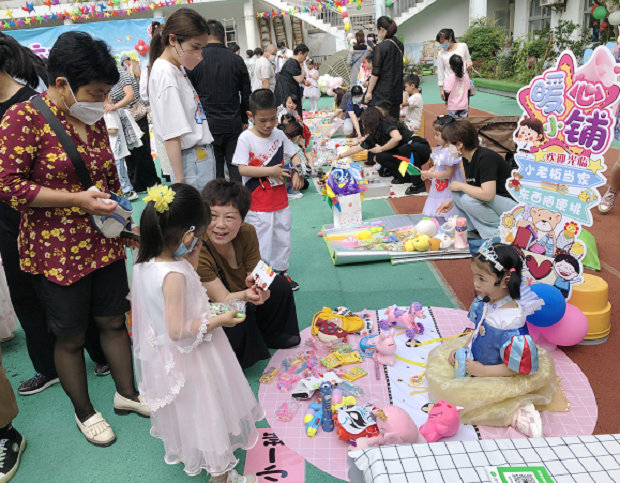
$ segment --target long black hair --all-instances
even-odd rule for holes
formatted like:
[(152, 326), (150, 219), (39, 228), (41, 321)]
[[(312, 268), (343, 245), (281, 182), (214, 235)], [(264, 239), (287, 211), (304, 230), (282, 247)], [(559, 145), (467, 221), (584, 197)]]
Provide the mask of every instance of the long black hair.
[(27, 48), (23, 47), (12, 37), (0, 32), (0, 69), (12, 77), (16, 77), (25, 81), (29, 87), (34, 89), (38, 86), (39, 81), (35, 65), (32, 58), (27, 52)]
[(174, 199), (169, 205), (168, 209), (162, 213), (158, 212), (153, 201), (149, 201), (141, 216), (140, 227), (141, 240), (137, 263), (145, 262), (161, 254), (164, 249), (176, 246), (180, 241), (187, 230), (194, 225), (196, 233), (209, 222), (209, 215), (206, 210), (198, 190), (192, 186), (182, 183), (175, 183), (169, 187), (175, 194)]
[(456, 54), (455, 54), (450, 57), (449, 62), (450, 67), (454, 73), (459, 79), (463, 77), (464, 73), (464, 65), (462, 57)]
[(509, 275), (508, 288), (509, 294), (511, 298), (516, 300), (520, 299), (520, 287), (522, 278), (523, 262), (522, 258), (513, 246), (500, 243), (496, 243), (491, 246), (496, 255), (497, 260), (503, 268), (503, 271), (497, 270), (494, 263), (479, 252), (474, 257), (474, 259), (486, 264), (490, 271), (495, 274), (498, 280), (496, 285), (499, 285), (504, 276)]

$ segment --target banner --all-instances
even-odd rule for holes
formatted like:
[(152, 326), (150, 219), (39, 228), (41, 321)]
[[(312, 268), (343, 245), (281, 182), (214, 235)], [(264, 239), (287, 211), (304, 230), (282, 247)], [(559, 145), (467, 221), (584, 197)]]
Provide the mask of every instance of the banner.
[(305, 479), (305, 462), (304, 458), (284, 445), (284, 442), (278, 438), (271, 428), (259, 428), (259, 440), (253, 448), (247, 451), (244, 470), (244, 474), (255, 474), (260, 482), (292, 482), (290, 483), (303, 482)]
[(47, 58), (50, 50), (60, 35), (66, 32), (75, 30), (86, 32), (98, 39), (105, 41), (110, 47), (113, 55), (118, 62), (121, 55), (125, 54), (144, 65), (148, 64), (148, 55), (140, 56), (135, 48), (140, 40), (149, 45), (150, 41), (151, 25), (154, 20), (163, 23), (163, 18), (150, 18), (148, 19), (138, 19), (96, 22), (80, 24), (64, 25), (53, 27), (7, 31), (3, 32), (12, 36), (20, 43), (30, 48), (39, 56)]
[(620, 84), (617, 79), (620, 69), (608, 48), (601, 46), (594, 50), (590, 58), (582, 67), (578, 67), (573, 53), (567, 50), (561, 54), (555, 67), (532, 79), (529, 85), (519, 91), (517, 99), (524, 112), (514, 134), (517, 151), (515, 158), (518, 168), (507, 182), (507, 189), (519, 204), (511, 211), (503, 214), (500, 227), (502, 242), (518, 246), (523, 252), (526, 268), (525, 281), (529, 284), (542, 282), (555, 285), (568, 300), (574, 285), (582, 283), (582, 261), (586, 254), (586, 245), (577, 239), (584, 226), (591, 226), (593, 222), (591, 210), (599, 204), (601, 196), (596, 188), (605, 184), (606, 180), (602, 173), (606, 170), (604, 155), (613, 141)]

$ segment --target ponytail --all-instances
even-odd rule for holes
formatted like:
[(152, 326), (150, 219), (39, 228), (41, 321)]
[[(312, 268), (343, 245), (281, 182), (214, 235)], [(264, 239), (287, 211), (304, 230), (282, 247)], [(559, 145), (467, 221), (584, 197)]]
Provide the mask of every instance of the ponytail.
[(464, 66), (462, 57), (456, 54), (455, 54), (450, 57), (449, 62), (450, 67), (458, 79), (463, 78), (464, 72)]
[(385, 38), (390, 38), (394, 36), (397, 32), (397, 25), (395, 21), (389, 17), (385, 16), (381, 16), (377, 21), (377, 28), (382, 28), (386, 30), (386, 34)]
[(164, 240), (164, 232), (167, 221), (167, 216), (158, 215), (153, 202), (149, 202), (146, 206), (140, 218), (140, 243), (139, 252), (136, 263), (140, 263), (145, 262), (161, 254), (165, 247)]
[(522, 276), (521, 271), (519, 271), (515, 268), (511, 268), (509, 271), (509, 275), (508, 288), (509, 294), (512, 299), (517, 300), (521, 298), (520, 289)]

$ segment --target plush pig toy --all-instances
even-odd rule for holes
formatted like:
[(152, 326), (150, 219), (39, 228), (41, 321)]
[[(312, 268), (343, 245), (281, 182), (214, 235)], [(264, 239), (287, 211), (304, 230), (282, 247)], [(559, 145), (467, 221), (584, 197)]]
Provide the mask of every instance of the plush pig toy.
[(407, 444), (424, 443), (426, 442), (419, 432), (417, 426), (405, 410), (395, 406), (391, 405), (383, 408), (375, 413), (377, 423), (380, 432), (379, 436), (356, 439), (357, 448), (360, 449), (382, 445), (397, 444)]
[(441, 399), (440, 399), (429, 412), (427, 422), (419, 427), (419, 432), (429, 443), (438, 441), (439, 439), (452, 436), (458, 431), (460, 420), (459, 412), (463, 408), (456, 407)]
[(378, 341), (375, 347), (375, 352), (373, 355), (373, 359), (380, 364), (392, 366), (395, 364), (395, 360), (396, 344), (394, 339), (395, 329), (390, 329), (388, 336), (383, 332), (380, 333)]

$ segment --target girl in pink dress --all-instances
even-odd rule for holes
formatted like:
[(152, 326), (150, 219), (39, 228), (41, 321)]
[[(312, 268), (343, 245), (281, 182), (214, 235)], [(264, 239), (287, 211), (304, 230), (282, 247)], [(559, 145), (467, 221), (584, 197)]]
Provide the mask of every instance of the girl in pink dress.
[(233, 452), (238, 449), (251, 449), (259, 438), (254, 424), (264, 417), (241, 369), (222, 327), (232, 327), (244, 321), (235, 310), (219, 315), (214, 315), (205, 290), (196, 271), (201, 246), (199, 241), (208, 223), (208, 216), (198, 191), (190, 185), (174, 184), (169, 187), (160, 185), (148, 189), (147, 204), (141, 218), (141, 242), (139, 255), (133, 271), (132, 293), (133, 345), (138, 384), (151, 410), (151, 435), (162, 440), (165, 451), (165, 461), (169, 464), (183, 463), (187, 475), (197, 475), (204, 469), (211, 474), (211, 482), (257, 482), (255, 475), (240, 476), (234, 469), (238, 462)]
[[(451, 122), (455, 122), (453, 118), (449, 116), (440, 116), (433, 122), (435, 141), (437, 146), (431, 154), (431, 158), (433, 162), (433, 167), (427, 170), (422, 170), (421, 175), (423, 179), (430, 179), (432, 183), (423, 211), (423, 215), (434, 217), (438, 216), (436, 211), (443, 202), (451, 199), (451, 192), (448, 185), (453, 181), (458, 181), (465, 182), (462, 166), (462, 159), (456, 153), (454, 146), (451, 145), (442, 137), (441, 132), (444, 126)], [(450, 211), (442, 216), (448, 218), (456, 213), (454, 207)]]

